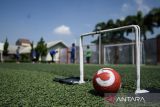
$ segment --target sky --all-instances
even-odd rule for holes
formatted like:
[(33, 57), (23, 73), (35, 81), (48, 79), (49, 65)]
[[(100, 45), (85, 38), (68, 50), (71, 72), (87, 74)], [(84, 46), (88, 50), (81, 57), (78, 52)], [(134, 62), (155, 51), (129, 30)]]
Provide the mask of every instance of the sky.
[[(46, 42), (62, 40), (67, 44), (70, 45), (74, 42), (79, 39), (80, 35), (84, 33), (93, 31), (95, 26), (99, 22), (106, 22), (110, 19), (114, 20), (119, 19), (123, 20), (126, 16), (130, 15), (134, 15), (140, 10), (145, 14), (155, 7), (160, 7), (160, 0), (0, 0), (0, 42), (4, 42), (7, 37), (10, 44), (15, 44), (16, 40), (20, 38), (26, 38), (35, 43), (40, 40), (42, 36)], [(158, 31), (156, 29), (156, 34)]]

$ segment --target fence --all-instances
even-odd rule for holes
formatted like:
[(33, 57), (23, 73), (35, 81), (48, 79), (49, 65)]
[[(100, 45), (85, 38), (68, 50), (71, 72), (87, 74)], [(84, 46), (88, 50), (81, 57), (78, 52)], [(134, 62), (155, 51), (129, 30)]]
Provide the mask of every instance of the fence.
[[(102, 50), (101, 54), (102, 64), (116, 64), (114, 63), (121, 64), (135, 64), (136, 60), (135, 55), (135, 45), (134, 43), (130, 43), (126, 44), (127, 43), (123, 43), (118, 45), (114, 44), (106, 45), (102, 45)], [(160, 38), (158, 43), (158, 40), (154, 38), (155, 39), (150, 39), (146, 40), (141, 43), (141, 64), (157, 64), (158, 60), (158, 57), (160, 60), (160, 54), (158, 54), (158, 48), (160, 51), (160, 45), (157, 44), (160, 44)], [(92, 44), (90, 47), (92, 51), (91, 63), (94, 64), (98, 64), (98, 59), (99, 53), (98, 54), (99, 47), (97, 45)], [(79, 63), (79, 48), (77, 45), (76, 50), (76, 63)], [(84, 54), (87, 46), (83, 46), (84, 50)], [(85, 56), (84, 58), (84, 62), (86, 62)]]

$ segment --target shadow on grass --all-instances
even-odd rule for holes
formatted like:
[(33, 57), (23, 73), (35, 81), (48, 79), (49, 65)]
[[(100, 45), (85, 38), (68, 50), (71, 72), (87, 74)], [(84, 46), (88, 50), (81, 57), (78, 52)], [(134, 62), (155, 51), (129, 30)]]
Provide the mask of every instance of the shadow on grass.
[[(57, 77), (53, 79), (53, 81), (61, 83), (70, 85), (79, 84), (80, 78), (81, 77), (76, 77), (70, 76), (72, 77)], [(90, 81), (92, 81), (88, 79), (83, 80), (87, 82)]]
[(104, 93), (99, 92), (93, 89), (91, 90), (90, 90), (87, 92), (95, 96), (104, 97)]
[(149, 91), (149, 93), (159, 93), (160, 95), (160, 89), (154, 88), (152, 87), (147, 88), (145, 89)]

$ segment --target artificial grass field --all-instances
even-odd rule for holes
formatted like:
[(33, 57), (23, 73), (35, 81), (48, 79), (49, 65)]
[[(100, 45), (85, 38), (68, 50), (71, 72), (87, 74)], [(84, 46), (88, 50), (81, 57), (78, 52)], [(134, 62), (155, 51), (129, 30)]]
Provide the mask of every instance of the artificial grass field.
[[(88, 81), (84, 84), (78, 85), (71, 85), (63, 84), (53, 81), (54, 78), (63, 76), (66, 77), (75, 76), (79, 76), (79, 65), (73, 64), (75, 65), (69, 64), (70, 65), (64, 64), (38, 64), (22, 63), (18, 64), (14, 63), (1, 63), (0, 66), (0, 107), (11, 107), (18, 106), (22, 107), (22, 106), (26, 107), (37, 106), (37, 107), (44, 106), (51, 107), (56, 106), (66, 106), (70, 107), (83, 106), (88, 106), (103, 107), (105, 106), (105, 102), (103, 97), (96, 95), (92, 85), (92, 78), (95, 72), (99, 69), (103, 67), (111, 67), (118, 71), (122, 78), (122, 87), (119, 91), (119, 93), (134, 93), (136, 87), (136, 83), (135, 79), (136, 77), (135, 66), (131, 65), (109, 65), (111, 66), (103, 65), (85, 65), (85, 77)], [(160, 89), (160, 66), (141, 66), (141, 88), (145, 89), (150, 88)]]

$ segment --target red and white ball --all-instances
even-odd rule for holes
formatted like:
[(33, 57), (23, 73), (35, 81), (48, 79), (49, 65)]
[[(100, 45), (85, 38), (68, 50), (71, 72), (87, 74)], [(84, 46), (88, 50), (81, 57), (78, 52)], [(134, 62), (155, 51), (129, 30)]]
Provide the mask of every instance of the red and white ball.
[(93, 85), (94, 89), (98, 91), (98, 92), (109, 93), (116, 93), (119, 89), (121, 86), (121, 78), (119, 74), (113, 69), (109, 68), (103, 68), (99, 70), (98, 70), (94, 76), (93, 79)]

